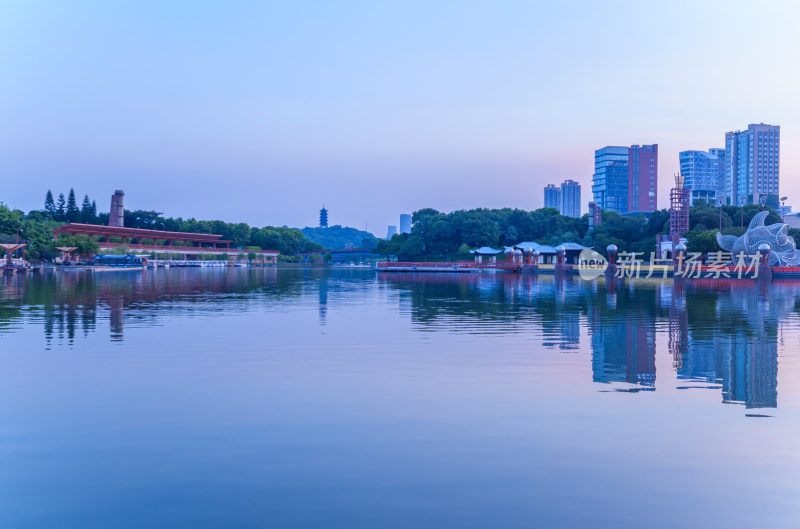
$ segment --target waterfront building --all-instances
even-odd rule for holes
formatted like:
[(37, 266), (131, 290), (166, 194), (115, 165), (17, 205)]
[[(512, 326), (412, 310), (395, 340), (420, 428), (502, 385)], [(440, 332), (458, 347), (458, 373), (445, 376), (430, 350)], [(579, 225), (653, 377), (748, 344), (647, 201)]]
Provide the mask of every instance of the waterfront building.
[(656, 210), (657, 204), (658, 170), (658, 144), (650, 145), (631, 145), (630, 147), (608, 146), (595, 151), (595, 169), (592, 189), (594, 201), (601, 209), (607, 209), (622, 213), (636, 214), (641, 213), (648, 214)]
[(716, 204), (718, 193), (722, 191), (725, 167), (725, 149), (710, 149), (706, 151), (687, 150), (679, 153), (680, 173), (684, 178), (684, 187), (690, 190), (690, 205), (694, 205), (697, 200), (704, 200), (711, 204)]
[(391, 239), (396, 233), (397, 235), (397, 226), (395, 225), (389, 225), (387, 229), (387, 239)]
[(411, 224), (412, 218), (411, 214), (400, 214), (400, 233), (409, 234), (411, 233)]
[(579, 183), (572, 180), (567, 180), (561, 184), (560, 193), (560, 206), (559, 210), (562, 215), (569, 217), (579, 218), (581, 209), (580, 205), (581, 197), (581, 187)]
[(319, 217), (319, 227), (322, 228), (327, 228), (328, 226), (328, 210), (323, 206), (324, 207), (320, 210)]
[(557, 186), (553, 184), (548, 184), (544, 189), (544, 208), (551, 208), (561, 210), (561, 189)]
[(727, 205), (738, 205), (742, 200), (747, 204), (758, 204), (762, 196), (766, 196), (772, 205), (777, 207), (779, 194), (780, 127), (776, 125), (760, 124), (749, 124), (748, 130), (727, 132), (725, 136), (725, 175), (723, 185), (724, 200)]
[(218, 258), (229, 259), (241, 255), (255, 254), (257, 260), (263, 263), (276, 263), (279, 252), (274, 250), (262, 250), (231, 248), (232, 241), (223, 239), (221, 235), (205, 233), (176, 232), (148, 229), (128, 228), (123, 226), (124, 210), (123, 200), (124, 192), (118, 189), (112, 197), (108, 226), (78, 223), (68, 223), (55, 228), (54, 233), (56, 241), (65, 236), (85, 235), (95, 240), (101, 251), (110, 252), (124, 248), (131, 252), (145, 252), (156, 255), (163, 254), (180, 254), (184, 260), (198, 259), (201, 255), (214, 255)]
[[(152, 254), (180, 254), (184, 260), (198, 259), (202, 255), (213, 255), (223, 259), (231, 259), (240, 254), (247, 255), (251, 253), (255, 254), (258, 261), (266, 263), (276, 263), (279, 251), (269, 250), (231, 248), (232, 240), (224, 240), (222, 235), (203, 233), (178, 232), (76, 223), (68, 223), (58, 227), (53, 231), (57, 242), (63, 236), (85, 235), (96, 240), (101, 251), (109, 252), (124, 248), (130, 252), (144, 252)], [(113, 242), (119, 239), (126, 242)]]

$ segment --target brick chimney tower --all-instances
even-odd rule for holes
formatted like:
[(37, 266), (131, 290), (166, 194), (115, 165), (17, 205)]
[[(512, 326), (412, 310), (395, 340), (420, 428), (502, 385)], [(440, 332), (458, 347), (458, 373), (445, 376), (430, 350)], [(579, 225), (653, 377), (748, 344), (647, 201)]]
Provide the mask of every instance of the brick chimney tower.
[(114, 227), (124, 227), (124, 192), (121, 190), (116, 190), (111, 199), (111, 207), (109, 217), (109, 226)]

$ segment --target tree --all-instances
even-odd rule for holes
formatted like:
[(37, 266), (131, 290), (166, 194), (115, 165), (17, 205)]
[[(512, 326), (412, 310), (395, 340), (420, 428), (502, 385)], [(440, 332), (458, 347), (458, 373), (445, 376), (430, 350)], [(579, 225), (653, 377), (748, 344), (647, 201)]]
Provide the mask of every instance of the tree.
[(22, 222), (24, 219), (24, 215), (22, 211), (18, 210), (12, 210), (3, 204), (0, 203), (0, 234), (15, 235), (18, 229), (22, 228)]
[(94, 222), (94, 217), (92, 214), (92, 206), (90, 201), (88, 195), (85, 195), (83, 200), (80, 214), (81, 218), (81, 222), (86, 224), (90, 224)]
[(412, 233), (404, 242), (398, 252), (398, 256), (405, 260), (411, 260), (424, 254), (425, 249), (423, 237), (421, 235)]
[(54, 215), (54, 219), (60, 222), (66, 222), (66, 200), (63, 193), (60, 193), (59, 196), (56, 208), (56, 214)]
[(790, 228), (788, 231), (788, 235), (793, 238), (797, 246), (800, 247), (800, 229), (796, 228)]
[(55, 218), (57, 211), (54, 199), (51, 190), (47, 190), (44, 206), (44, 211), (49, 214), (51, 218)]
[(144, 229), (161, 229), (162, 225), (165, 225), (165, 220), (160, 212), (140, 210), (131, 210), (129, 211), (125, 211), (123, 221), (125, 227)]
[[(58, 254), (52, 248), (53, 233), (52, 228), (55, 223), (51, 220), (45, 219), (29, 214), (27, 218), (22, 223), (21, 237), (23, 237), (28, 244), (27, 255), (34, 259), (52, 259)], [(47, 215), (39, 213), (43, 216)]]
[(91, 208), (90, 212), (91, 212), (92, 223), (98, 223), (98, 215), (96, 202), (93, 200), (91, 204)]
[(716, 237), (718, 230), (714, 229), (715, 230), (692, 230), (686, 233), (687, 241), (687, 250), (690, 252), (698, 252), (702, 254), (707, 254), (711, 252), (716, 252), (721, 250), (717, 242)]
[(78, 207), (76, 198), (74, 190), (70, 189), (66, 205), (66, 220), (71, 223), (80, 222), (81, 218), (81, 213)]
[[(95, 240), (86, 235), (62, 235), (57, 241), (51, 243), (53, 252), (57, 252), (54, 247), (66, 246), (77, 247), (78, 254), (87, 256), (89, 255), (96, 254), (99, 250), (99, 245)], [(119, 247), (115, 250), (126, 249), (123, 253), (127, 253), (128, 250), (124, 247)]]
[(416, 233), (423, 236), (429, 227), (434, 222), (443, 214), (432, 208), (425, 208), (412, 213), (412, 233)]

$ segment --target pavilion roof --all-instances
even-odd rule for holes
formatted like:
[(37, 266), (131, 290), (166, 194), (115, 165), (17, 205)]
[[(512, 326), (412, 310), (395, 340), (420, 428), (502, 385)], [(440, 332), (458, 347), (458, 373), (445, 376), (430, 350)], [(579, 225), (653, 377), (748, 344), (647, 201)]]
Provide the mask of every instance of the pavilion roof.
[(470, 254), (485, 255), (496, 255), (500, 254), (504, 250), (497, 250), (490, 247), (485, 246), (474, 250), (470, 250)]
[[(548, 245), (544, 245), (534, 242), (521, 242), (512, 247), (514, 248), (522, 250), (530, 249), (537, 250), (541, 253), (552, 254), (556, 253), (554, 246)], [(567, 242), (559, 244), (569, 251), (576, 250), (583, 250), (588, 248), (577, 243), (571, 242)]]
[(529, 249), (538, 249), (541, 245), (535, 242), (522, 242), (512, 247), (514, 248), (522, 250)]
[(557, 253), (555, 247), (548, 245), (539, 245), (536, 249), (538, 250), (540, 254), (555, 254)]
[(566, 249), (564, 250), (581, 250), (590, 249), (590, 247), (587, 247), (574, 242), (568, 242), (560, 244)]

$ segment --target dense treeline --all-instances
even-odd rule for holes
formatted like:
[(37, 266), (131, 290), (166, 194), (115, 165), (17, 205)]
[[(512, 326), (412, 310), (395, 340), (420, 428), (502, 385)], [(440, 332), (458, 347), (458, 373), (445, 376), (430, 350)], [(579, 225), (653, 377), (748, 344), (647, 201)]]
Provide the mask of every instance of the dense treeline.
[(283, 255), (289, 256), (302, 252), (321, 250), (323, 246), (307, 239), (300, 230), (284, 227), (252, 227), (245, 223), (233, 223), (217, 220), (203, 220), (163, 217), (161, 213), (153, 211), (134, 210), (125, 212), (124, 223), (125, 227), (181, 232), (205, 233), (222, 235), (223, 239), (232, 241), (232, 247), (270, 249), (279, 251)]
[[(574, 242), (603, 251), (611, 243), (626, 251), (642, 252), (647, 256), (655, 250), (656, 235), (669, 233), (669, 211), (660, 209), (649, 216), (624, 216), (612, 211), (603, 211), (603, 224), (589, 231), (588, 214), (578, 218), (563, 217), (556, 209), (545, 208), (529, 212), (516, 209), (485, 209), (465, 210), (443, 213), (433, 209), (422, 209), (412, 215), (412, 234), (397, 234), (390, 240), (380, 242), (375, 252), (385, 256), (394, 255), (407, 261), (424, 257), (467, 257), (469, 249), (484, 246), (494, 247), (509, 246), (525, 241), (554, 245), (564, 242)], [(725, 206), (721, 209), (702, 201), (690, 209), (690, 229), (686, 234), (690, 251), (707, 252), (720, 250), (715, 240), (721, 217), (723, 234), (741, 235), (754, 215), (763, 210), (758, 204), (744, 207)], [(774, 210), (767, 208), (770, 212), (766, 224), (781, 222), (781, 218)], [(800, 230), (792, 230), (792, 235), (800, 235)]]
[[(27, 255), (33, 259), (52, 259), (60, 253), (55, 249), (53, 230), (65, 222), (77, 222), (91, 224), (108, 225), (108, 213), (97, 213), (96, 202), (85, 195), (79, 208), (74, 190), (70, 189), (66, 198), (62, 192), (55, 201), (52, 192), (47, 192), (43, 209), (31, 211), (27, 215), (20, 210), (11, 209), (0, 202), (0, 242), (15, 242), (18, 238), (28, 243)], [(233, 241), (232, 247), (278, 250), (283, 256), (292, 256), (298, 253), (322, 250), (323, 246), (307, 239), (300, 230), (283, 227), (252, 227), (244, 223), (232, 223), (216, 220), (210, 221), (165, 217), (158, 211), (125, 211), (124, 222), (125, 227), (171, 231), (220, 234), (224, 239)], [(64, 238), (63, 245), (79, 247), (79, 253), (95, 253), (98, 248), (96, 242), (85, 236)]]
[[(318, 250), (321, 246), (306, 239), (300, 231), (283, 227), (269, 227), (255, 228), (243, 223), (231, 223), (218, 220), (210, 221), (165, 217), (160, 212), (140, 210), (125, 211), (123, 222), (126, 227), (180, 232), (211, 233), (221, 235), (223, 239), (233, 241), (233, 247), (271, 249), (280, 251), (282, 255), (289, 256), (302, 252)], [(60, 193), (58, 200), (54, 202), (52, 191), (47, 191), (43, 213), (51, 219), (60, 223), (67, 222), (108, 225), (109, 213), (98, 213), (95, 201), (85, 195), (81, 207), (77, 207), (74, 190), (70, 189), (67, 199)]]
[[(505, 208), (465, 210), (443, 213), (430, 208), (414, 212), (412, 233), (395, 235), (390, 241), (379, 241), (375, 252), (385, 256), (395, 255), (403, 259), (434, 258), (468, 258), (468, 249), (483, 246), (499, 247), (529, 241), (553, 245), (563, 242), (576, 242), (603, 251), (611, 243), (624, 250), (642, 252), (646, 255), (655, 250), (655, 235), (669, 233), (669, 214), (667, 210), (656, 211), (649, 217), (628, 217), (609, 211), (603, 212), (603, 224), (589, 231), (587, 214), (580, 218), (563, 217), (554, 209), (545, 208), (532, 211)], [(160, 212), (137, 210), (125, 212), (124, 223), (127, 227), (180, 232), (213, 233), (233, 242), (233, 247), (275, 249), (285, 256), (320, 250), (323, 246), (310, 240), (299, 230), (282, 227), (252, 227), (247, 224), (164, 217)], [(66, 197), (61, 193), (56, 201), (48, 190), (44, 208), (27, 213), (0, 205), (0, 242), (14, 242), (18, 236), (29, 244), (28, 255), (32, 258), (52, 259), (58, 252), (54, 249), (53, 230), (64, 222), (108, 223), (108, 213), (97, 213), (95, 202), (85, 196), (79, 208), (72, 188)], [(758, 204), (744, 207), (724, 206), (721, 210), (714, 205), (700, 203), (690, 209), (690, 229), (686, 234), (690, 251), (707, 252), (720, 250), (715, 239), (721, 222), (723, 234), (741, 235), (754, 215), (763, 210)], [(67, 245), (79, 247), (82, 254), (96, 252), (97, 243), (86, 237), (79, 236), (64, 241)], [(766, 224), (780, 222), (781, 218), (774, 210), (767, 208), (770, 212)], [(790, 230), (790, 235), (800, 239), (800, 230)]]
[[(47, 214), (41, 211), (33, 211), (26, 215), (21, 210), (13, 210), (0, 203), (0, 241), (9, 243), (24, 239), (28, 244), (28, 256), (37, 259), (41, 258), (51, 259), (58, 254), (53, 239), (53, 230), (61, 223), (54, 220)], [(82, 245), (87, 241), (81, 240)]]

